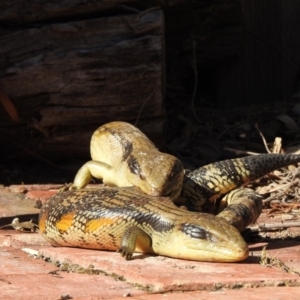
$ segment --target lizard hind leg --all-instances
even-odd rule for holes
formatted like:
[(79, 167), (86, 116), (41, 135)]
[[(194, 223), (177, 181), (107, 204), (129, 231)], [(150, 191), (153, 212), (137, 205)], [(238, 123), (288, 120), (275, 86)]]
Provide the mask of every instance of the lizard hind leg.
[(151, 248), (152, 241), (150, 237), (145, 231), (140, 228), (136, 226), (131, 226), (127, 228), (126, 228), (122, 236), (121, 243), (121, 244), (117, 252), (121, 253), (122, 256), (127, 260), (131, 259), (131, 258), (133, 254), (137, 249), (138, 252), (147, 253), (153, 253), (152, 246)]

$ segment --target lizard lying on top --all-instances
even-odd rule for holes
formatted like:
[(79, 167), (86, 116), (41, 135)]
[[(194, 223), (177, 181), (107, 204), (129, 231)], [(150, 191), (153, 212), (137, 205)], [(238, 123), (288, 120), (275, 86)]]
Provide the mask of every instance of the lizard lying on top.
[(100, 179), (107, 185), (123, 187), (136, 186), (140, 188), (144, 193), (155, 196), (167, 196), (173, 199), (177, 198), (180, 194), (184, 173), (184, 169), (180, 161), (174, 156), (158, 151), (153, 143), (138, 129), (132, 125), (124, 122), (111, 122), (100, 127), (95, 131), (91, 139), (90, 149), (92, 160), (85, 163), (77, 173), (73, 184), (66, 189), (80, 189), (87, 185), (93, 177)]

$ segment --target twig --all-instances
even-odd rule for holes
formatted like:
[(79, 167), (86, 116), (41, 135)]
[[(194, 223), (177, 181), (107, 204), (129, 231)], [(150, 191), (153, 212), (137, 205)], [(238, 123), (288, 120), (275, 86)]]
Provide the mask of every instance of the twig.
[[(297, 185), (299, 183), (299, 179), (294, 179), (298, 173), (298, 171), (294, 177), (293, 176), (293, 181), (290, 182), (286, 184), (279, 187), (280, 189), (285, 188), (284, 190), (280, 192), (276, 195), (268, 197), (268, 198), (263, 200), (264, 205), (266, 203), (284, 196), (292, 186)], [(273, 192), (279, 189), (277, 188), (274, 188), (268, 192)]]
[(286, 191), (283, 191), (273, 196), (271, 196), (265, 199), (263, 199), (263, 204), (265, 204), (279, 198), (284, 196), (286, 195)]
[(287, 183), (279, 184), (278, 185), (273, 187), (268, 190), (268, 193), (272, 193), (273, 192), (284, 189), (283, 192), (286, 193), (291, 187), (291, 186), (295, 185), (299, 183), (299, 179), (295, 179), (292, 181)]
[(295, 169), (297, 170), (293, 175), (291, 184), (295, 182), (298, 182), (299, 180), (300, 179), (295, 179), (296, 177), (300, 172), (300, 168)]
[(260, 224), (252, 226), (249, 227), (250, 230), (254, 232), (266, 231), (272, 229), (283, 229), (291, 227), (300, 227), (300, 221), (296, 221), (298, 222), (293, 222), (275, 223), (268, 223)]
[(253, 152), (240, 150), (231, 148), (229, 147), (224, 147), (223, 150), (227, 150), (228, 151), (233, 152), (237, 155), (260, 155), (260, 153)]
[(296, 270), (291, 268), (284, 263), (283, 261), (276, 257), (272, 257), (268, 255), (266, 249), (266, 245), (264, 248), (263, 246), (262, 252), (259, 263), (263, 266), (266, 267), (275, 268), (275, 269), (283, 271), (290, 274), (295, 274), (300, 275), (300, 272), (296, 271)]
[(278, 137), (276, 137), (274, 141), (273, 147), (273, 151), (271, 152), (276, 153), (280, 153), (282, 148), (282, 138)]
[(263, 134), (260, 130), (257, 123), (256, 122), (255, 127), (258, 131), (263, 141), (265, 147), (268, 153), (272, 153), (269, 148), (268, 149), (267, 143)]

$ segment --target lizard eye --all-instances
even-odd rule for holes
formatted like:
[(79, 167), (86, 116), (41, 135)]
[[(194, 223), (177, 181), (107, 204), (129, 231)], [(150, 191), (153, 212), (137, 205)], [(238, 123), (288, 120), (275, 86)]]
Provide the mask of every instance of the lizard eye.
[[(127, 161), (128, 166), (131, 173), (138, 175), (138, 176), (142, 176), (141, 172), (141, 168), (136, 158), (132, 156), (129, 156), (128, 160)], [(139, 178), (143, 179), (141, 177)]]
[(210, 233), (205, 229), (197, 225), (185, 223), (181, 226), (182, 233), (183, 232), (193, 238), (200, 239), (210, 239)]

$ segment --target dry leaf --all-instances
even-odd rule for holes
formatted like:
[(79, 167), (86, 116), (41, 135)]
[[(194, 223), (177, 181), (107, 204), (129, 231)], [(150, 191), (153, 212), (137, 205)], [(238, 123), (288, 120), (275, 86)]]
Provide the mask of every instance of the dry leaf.
[(0, 103), (2, 104), (6, 111), (13, 121), (18, 122), (19, 122), (19, 119), (17, 111), (15, 108), (15, 107), (10, 99), (4, 92), (0, 90)]

